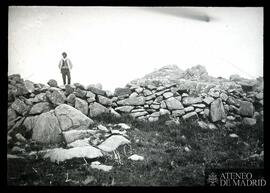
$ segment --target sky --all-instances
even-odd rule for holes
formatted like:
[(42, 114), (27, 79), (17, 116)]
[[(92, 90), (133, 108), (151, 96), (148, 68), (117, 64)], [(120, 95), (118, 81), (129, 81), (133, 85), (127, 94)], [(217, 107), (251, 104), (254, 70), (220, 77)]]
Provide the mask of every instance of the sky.
[[(78, 82), (86, 86), (90, 84), (102, 83), (103, 89), (113, 91), (118, 87), (123, 87), (132, 80), (142, 77), (146, 74), (167, 65), (176, 65), (183, 70), (199, 64), (205, 66), (210, 76), (229, 78), (234, 73), (246, 78), (256, 78), (263, 75), (263, 7), (244, 7), (240, 8), (228, 7), (109, 7), (102, 6), (92, 7), (30, 6), (10, 6), (8, 22), (8, 75), (15, 74), (20, 74), (23, 79), (45, 84), (51, 79), (56, 79), (59, 85), (63, 84), (61, 74), (58, 66), (62, 52), (66, 52), (73, 65), (71, 72), (71, 83)], [(209, 18), (208, 22), (199, 18)]]

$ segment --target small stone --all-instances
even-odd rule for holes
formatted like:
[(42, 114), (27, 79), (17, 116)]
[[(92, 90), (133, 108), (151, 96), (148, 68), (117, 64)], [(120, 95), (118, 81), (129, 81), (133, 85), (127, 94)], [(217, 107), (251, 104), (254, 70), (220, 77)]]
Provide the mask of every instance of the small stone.
[(53, 79), (50, 79), (47, 83), (49, 86), (54, 87), (58, 87), (57, 81)]
[(185, 111), (183, 110), (173, 110), (172, 112), (172, 116), (179, 117), (177, 116), (181, 116), (185, 114)]
[(203, 99), (203, 101), (206, 105), (210, 105), (214, 100), (214, 98), (212, 97), (205, 97), (207, 98)]
[(129, 129), (132, 128), (128, 125), (124, 123), (118, 123), (117, 125), (121, 127), (121, 128), (127, 130), (125, 129)]
[(139, 161), (144, 160), (144, 157), (140, 156), (136, 154), (134, 154), (129, 157), (127, 158), (132, 160), (135, 161)]
[(159, 111), (161, 116), (162, 115), (166, 115), (166, 114), (170, 115), (170, 111), (166, 109), (160, 109)]
[(194, 111), (194, 107), (192, 106), (191, 106), (184, 108), (185, 113), (186, 112), (189, 112)]
[(127, 113), (131, 112), (131, 110), (132, 110), (136, 107), (132, 106), (123, 106), (115, 108), (116, 111)]
[(143, 95), (146, 96), (152, 95), (153, 94), (150, 90), (146, 89), (143, 90)]
[(222, 100), (223, 101), (227, 101), (228, 97), (228, 95), (224, 93), (222, 93), (221, 92), (220, 97)]
[(198, 119), (198, 116), (196, 112), (192, 112), (185, 114), (183, 117), (183, 119), (187, 121), (196, 120)]
[(128, 97), (137, 97), (138, 95), (138, 93), (136, 92), (135, 92), (131, 93), (132, 94)]
[(159, 120), (159, 117), (150, 117), (148, 118), (149, 122), (154, 122)]
[(205, 108), (206, 107), (205, 104), (193, 104), (192, 106), (196, 108)]
[(102, 125), (98, 125), (97, 128), (102, 131), (109, 132), (109, 131), (106, 127)]
[(173, 96), (173, 93), (171, 92), (167, 92), (163, 94), (163, 96), (166, 100), (167, 99)]
[(200, 128), (204, 129), (208, 129), (208, 125), (204, 122), (202, 121), (198, 121), (198, 124)]
[(233, 116), (227, 116), (227, 120), (231, 120), (231, 121), (235, 120), (235, 117)]
[(25, 151), (25, 150), (17, 146), (14, 146), (11, 150), (12, 153), (24, 153)]
[(189, 95), (187, 93), (183, 93), (182, 96), (183, 97), (188, 97)]
[(213, 123), (209, 123), (208, 125), (209, 129), (214, 130), (218, 128), (213, 124)]
[(228, 135), (233, 138), (238, 138), (239, 136), (233, 133), (233, 134)]
[(19, 133), (18, 133), (14, 136), (16, 137), (18, 141), (22, 142), (26, 142), (26, 139)]
[(252, 118), (245, 117), (244, 119), (243, 117), (242, 123), (243, 125), (248, 126), (252, 126), (256, 125), (256, 119)]
[(108, 138), (102, 143), (97, 147), (102, 150), (107, 152), (111, 152), (115, 150), (120, 146), (122, 145), (129, 144), (130, 142), (129, 140), (124, 137), (120, 135), (112, 135), (112, 136)]

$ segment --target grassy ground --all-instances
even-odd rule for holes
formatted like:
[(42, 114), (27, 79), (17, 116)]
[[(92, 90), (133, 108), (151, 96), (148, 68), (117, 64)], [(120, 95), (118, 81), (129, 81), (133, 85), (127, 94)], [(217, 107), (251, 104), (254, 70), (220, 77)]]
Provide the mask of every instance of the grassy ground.
[[(165, 126), (165, 122), (169, 117), (162, 117), (159, 121), (150, 123), (136, 121), (131, 118), (126, 116), (119, 118), (115, 118), (105, 114), (97, 118), (96, 122), (104, 125), (116, 123), (124, 122), (132, 126), (132, 129), (127, 132), (132, 146), (120, 147), (117, 151), (121, 157), (117, 161), (113, 157), (107, 156), (97, 160), (104, 164), (113, 166), (112, 170), (108, 172), (90, 168), (91, 160), (86, 160), (88, 164), (82, 159), (75, 159), (67, 161), (58, 165), (39, 158), (35, 159), (10, 159), (8, 162), (8, 185), (74, 185), (131, 186), (204, 186), (204, 172), (206, 168), (263, 168), (264, 164), (263, 159), (245, 159), (249, 156), (255, 153), (260, 153), (263, 149), (263, 128), (262, 121), (258, 120), (256, 126), (250, 127), (246, 127), (240, 126), (235, 129), (230, 131), (222, 127), (216, 130), (208, 130), (202, 129), (195, 124), (182, 122), (178, 125)], [(126, 159), (133, 154), (137, 154), (146, 158), (142, 161), (133, 161)], [(229, 133), (235, 133), (240, 137), (236, 139), (229, 137)], [(184, 149), (188, 147), (190, 151)]]

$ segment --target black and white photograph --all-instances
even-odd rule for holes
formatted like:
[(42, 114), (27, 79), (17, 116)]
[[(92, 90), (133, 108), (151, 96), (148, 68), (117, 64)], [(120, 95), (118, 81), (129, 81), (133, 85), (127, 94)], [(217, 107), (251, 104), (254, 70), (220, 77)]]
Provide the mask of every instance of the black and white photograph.
[(7, 80), (8, 84), (7, 127), (7, 186), (14, 186), (142, 186), (147, 187), (204, 186), (235, 186), (263, 187), (268, 183), (265, 175), (264, 146), (264, 7), (152, 6), (89, 6), (9, 5), (8, 10), (8, 65)]

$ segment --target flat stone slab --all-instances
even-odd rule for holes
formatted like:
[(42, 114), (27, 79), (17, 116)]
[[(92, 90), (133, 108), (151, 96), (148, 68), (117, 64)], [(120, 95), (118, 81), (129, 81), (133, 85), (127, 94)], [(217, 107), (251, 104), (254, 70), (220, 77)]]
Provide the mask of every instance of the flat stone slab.
[(69, 160), (75, 158), (87, 158), (92, 159), (96, 158), (101, 157), (103, 156), (102, 152), (98, 149), (89, 145), (89, 146), (78, 147), (70, 148), (71, 149), (56, 148), (49, 151), (44, 155), (43, 159), (49, 158), (51, 162), (55, 163), (64, 162), (62, 161)]
[(144, 160), (144, 157), (140, 156), (136, 154), (134, 154), (131, 156), (127, 158), (130, 159), (134, 161), (139, 161)]
[(97, 169), (107, 172), (109, 171), (114, 167), (106, 165), (99, 163), (101, 162), (96, 161), (94, 162), (92, 162), (90, 166), (92, 167), (90, 168)]
[(102, 143), (97, 147), (102, 150), (107, 152), (111, 152), (117, 149), (119, 146), (131, 143), (129, 140), (124, 137), (120, 135), (112, 135), (112, 136), (108, 138)]

